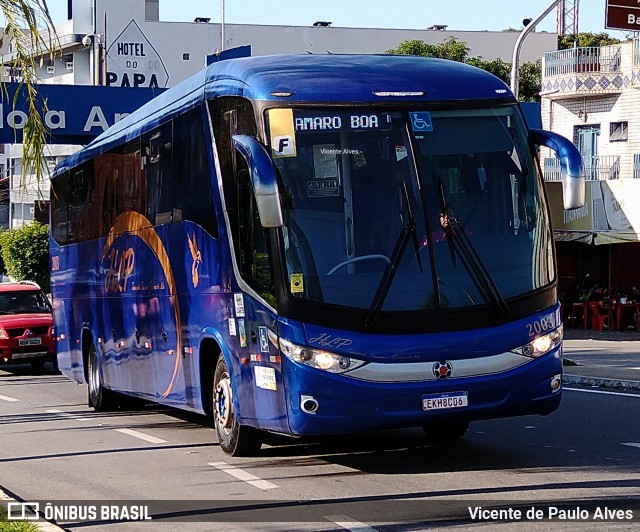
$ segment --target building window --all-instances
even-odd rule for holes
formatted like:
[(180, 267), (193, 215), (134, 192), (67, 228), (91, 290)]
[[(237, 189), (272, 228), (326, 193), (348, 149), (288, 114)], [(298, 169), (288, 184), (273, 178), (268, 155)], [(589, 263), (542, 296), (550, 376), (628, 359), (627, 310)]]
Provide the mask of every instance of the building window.
[(190, 54), (188, 53), (183, 53), (182, 56), (183, 60), (186, 61), (190, 60)]
[(625, 122), (612, 122), (610, 125), (610, 142), (614, 142), (627, 141), (628, 137), (628, 122), (624, 121)]

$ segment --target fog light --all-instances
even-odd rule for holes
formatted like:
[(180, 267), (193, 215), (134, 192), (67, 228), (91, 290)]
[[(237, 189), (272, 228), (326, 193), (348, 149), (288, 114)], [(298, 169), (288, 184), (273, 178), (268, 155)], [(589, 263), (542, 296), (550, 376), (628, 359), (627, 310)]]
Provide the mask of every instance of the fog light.
[(557, 375), (552, 378), (550, 385), (553, 393), (561, 388), (561, 375)]

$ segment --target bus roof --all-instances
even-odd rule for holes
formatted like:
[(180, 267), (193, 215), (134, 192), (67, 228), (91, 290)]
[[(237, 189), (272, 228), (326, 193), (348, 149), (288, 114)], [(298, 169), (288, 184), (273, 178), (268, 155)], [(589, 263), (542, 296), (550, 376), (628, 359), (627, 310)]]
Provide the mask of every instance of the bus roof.
[(156, 127), (170, 118), (197, 105), (201, 101), (222, 96), (240, 96), (256, 100), (295, 103), (357, 103), (370, 104), (386, 102), (450, 102), (470, 100), (515, 99), (505, 83), (490, 73), (458, 62), (412, 56), (382, 55), (309, 55), (262, 56), (225, 60), (213, 64), (161, 94), (110, 128), (81, 150), (63, 161), (53, 175), (58, 174)]

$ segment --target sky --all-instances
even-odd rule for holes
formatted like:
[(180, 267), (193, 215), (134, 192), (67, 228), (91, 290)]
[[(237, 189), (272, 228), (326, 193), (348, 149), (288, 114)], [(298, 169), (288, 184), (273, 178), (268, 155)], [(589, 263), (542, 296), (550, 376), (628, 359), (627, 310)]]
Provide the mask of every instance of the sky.
[[(500, 31), (509, 28), (522, 28), (522, 19), (535, 17), (549, 5), (550, 0), (323, 0), (319, 2), (306, 0), (224, 0), (225, 23), (280, 25), (311, 25), (316, 21), (331, 21), (333, 26), (420, 29), (435, 24), (446, 24), (449, 30), (490, 31)], [(193, 21), (195, 17), (210, 17), (212, 22), (221, 22), (222, 0), (160, 0), (160, 19), (164, 21)], [(625, 33), (614, 30), (605, 30), (604, 25), (606, 0), (579, 0), (579, 28), (581, 32), (606, 32), (618, 38), (624, 38)], [(46, 0), (55, 23), (66, 21), (67, 9), (67, 0)], [(538, 26), (538, 31), (554, 32), (556, 27), (556, 13), (555, 8)]]

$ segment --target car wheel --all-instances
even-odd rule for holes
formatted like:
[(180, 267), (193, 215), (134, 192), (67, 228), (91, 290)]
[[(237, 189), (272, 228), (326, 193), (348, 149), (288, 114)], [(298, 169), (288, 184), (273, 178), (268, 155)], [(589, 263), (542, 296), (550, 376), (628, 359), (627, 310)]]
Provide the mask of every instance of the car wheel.
[(426, 436), (433, 441), (448, 441), (462, 438), (468, 430), (470, 423), (469, 421), (460, 421), (458, 422), (431, 424), (423, 425), (422, 428)]
[(113, 410), (117, 407), (116, 394), (103, 386), (100, 363), (94, 344), (92, 342), (88, 354), (88, 400), (89, 406), (93, 407), (95, 411), (100, 412)]
[(213, 406), (212, 411), (214, 424), (220, 446), (225, 453), (231, 456), (249, 456), (258, 452), (262, 444), (260, 431), (252, 427), (239, 424), (235, 415), (233, 403), (233, 395), (230, 374), (223, 356), (220, 355), (215, 370), (213, 382)]

